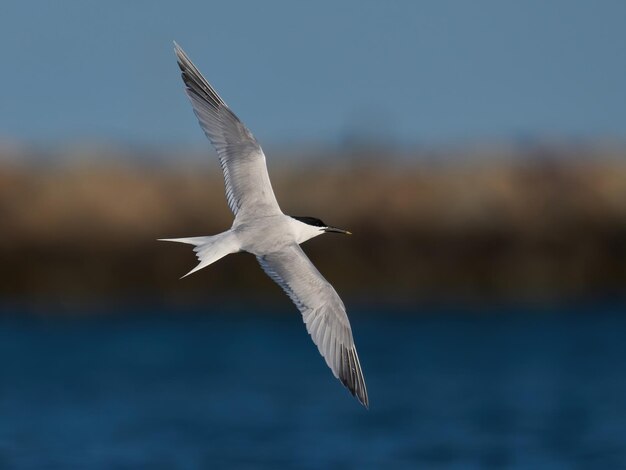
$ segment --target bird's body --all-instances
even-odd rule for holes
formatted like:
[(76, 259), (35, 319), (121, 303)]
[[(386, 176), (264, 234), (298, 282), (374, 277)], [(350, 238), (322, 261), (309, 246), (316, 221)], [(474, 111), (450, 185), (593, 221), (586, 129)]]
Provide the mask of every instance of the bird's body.
[(364, 406), (369, 407), (367, 391), (344, 305), (331, 284), (327, 282), (300, 248), (300, 244), (314, 237), (328, 232), (345, 233), (349, 232), (329, 226), (318, 219), (310, 217), (291, 217), (281, 211), (271, 186), (263, 152), (253, 135), (234, 114), (204, 78), (182, 50), (176, 44), (176, 52), (186, 90), (205, 134), (216, 148), (225, 179), (227, 203), (235, 216), (231, 229), (217, 235), (187, 238), (163, 239), (193, 245), (200, 263), (185, 276), (193, 273), (232, 253), (247, 252), (256, 256), (262, 268), (289, 296), (301, 312), (308, 331), (333, 373)]
[(235, 233), (241, 245), (241, 251), (245, 251), (255, 255), (260, 256), (280, 250), (293, 243), (300, 244), (322, 233), (316, 228), (301, 222), (289, 216), (282, 214), (273, 215), (245, 220), (235, 220), (233, 225), (231, 231)]

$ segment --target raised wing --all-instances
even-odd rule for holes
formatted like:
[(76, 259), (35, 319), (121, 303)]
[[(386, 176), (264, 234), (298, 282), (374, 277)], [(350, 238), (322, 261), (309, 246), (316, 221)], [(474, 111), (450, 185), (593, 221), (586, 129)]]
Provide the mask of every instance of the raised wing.
[(283, 250), (256, 258), (264, 270), (289, 296), (302, 314), (307, 330), (333, 373), (365, 407), (369, 407), (368, 396), (362, 371), (353, 339), (350, 325), (344, 305), (334, 288), (320, 273), (298, 245), (294, 244)]
[(186, 92), (190, 99), (195, 113), (206, 135), (216, 149), (224, 176), (227, 201), (230, 208), (235, 215), (241, 212), (249, 212), (259, 216), (281, 213), (270, 182), (264, 154), (260, 146), (252, 134), (230, 109), (202, 75), (181, 48), (175, 43), (175, 49), (178, 62), (186, 88)]

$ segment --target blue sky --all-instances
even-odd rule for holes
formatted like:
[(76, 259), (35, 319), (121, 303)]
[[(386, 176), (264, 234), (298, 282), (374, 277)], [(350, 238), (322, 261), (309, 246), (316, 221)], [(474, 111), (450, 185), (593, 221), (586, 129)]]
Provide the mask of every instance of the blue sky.
[(204, 145), (204, 140), (184, 95), (174, 59), (172, 40), (178, 41), (237, 114), (244, 120), (262, 143), (277, 144), (318, 143), (331, 145), (351, 136), (368, 136), (403, 144), (430, 144), (532, 138), (626, 139), (626, 1), (531, 0), (527, 1), (322, 1), (224, 2), (194, 1), (77, 1), (49, 2), (3, 1), (0, 5), (0, 53), (3, 63), (0, 79), (0, 140), (34, 143), (60, 143), (92, 140), (151, 145)]

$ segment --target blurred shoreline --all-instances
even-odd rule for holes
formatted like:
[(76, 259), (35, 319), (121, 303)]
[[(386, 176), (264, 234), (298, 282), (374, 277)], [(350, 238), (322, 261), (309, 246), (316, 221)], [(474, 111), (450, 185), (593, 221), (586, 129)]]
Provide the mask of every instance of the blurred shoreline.
[[(576, 150), (556, 145), (517, 150), (515, 155), (486, 151), (482, 158), (434, 154), (395, 159), (378, 152), (356, 150), (289, 161), (284, 155), (269, 162), (274, 189), (285, 214), (310, 215), (355, 232), (352, 237), (326, 236), (308, 242), (303, 248), (342, 295), (373, 301), (422, 302), (574, 301), (581, 299), (610, 297), (623, 300), (626, 289), (626, 149), (607, 151), (600, 147), (585, 146)], [(80, 159), (80, 154), (45, 165), (33, 164), (36, 159), (0, 154), (0, 260), (0, 298), (13, 301), (89, 303), (128, 298), (148, 298), (158, 302), (191, 303), (243, 295), (272, 301), (283, 295), (261, 271), (252, 256), (234, 255), (180, 282), (177, 278), (195, 266), (195, 257), (188, 247), (155, 242), (157, 238), (214, 234), (229, 228), (232, 217), (226, 206), (221, 172), (208, 151), (205, 164), (172, 152), (162, 165), (149, 158), (132, 160), (114, 155)]]

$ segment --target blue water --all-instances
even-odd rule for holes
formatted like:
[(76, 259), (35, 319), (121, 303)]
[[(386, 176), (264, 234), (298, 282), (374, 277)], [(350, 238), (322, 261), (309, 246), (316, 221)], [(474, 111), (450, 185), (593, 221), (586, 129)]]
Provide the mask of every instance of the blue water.
[(352, 309), (352, 319), (371, 399), (371, 409), (367, 412), (337, 383), (318, 356), (295, 313), (262, 315), (252, 311), (219, 313), (165, 311), (65, 319), (12, 315), (0, 316), (0, 469), (83, 468), (448, 468), (616, 468), (626, 466), (626, 316), (618, 308), (589, 308), (584, 311), (463, 313), (441, 312), (412, 315), (410, 311)]

